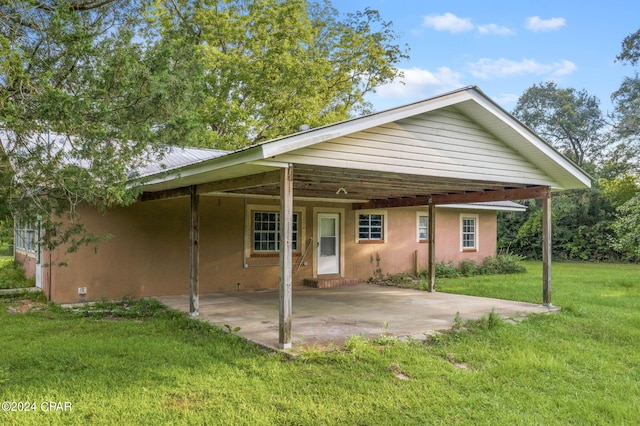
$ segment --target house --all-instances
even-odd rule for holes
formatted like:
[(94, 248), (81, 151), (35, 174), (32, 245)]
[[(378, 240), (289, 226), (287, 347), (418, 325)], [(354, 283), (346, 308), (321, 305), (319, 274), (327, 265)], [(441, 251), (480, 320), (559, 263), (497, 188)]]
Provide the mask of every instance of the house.
[[(134, 205), (113, 209), (103, 215), (86, 205), (78, 209), (83, 224), (95, 234), (112, 234), (115, 238), (101, 245), (97, 253), (87, 249), (68, 255), (62, 251), (44, 252), (37, 247), (37, 229), (17, 229), (16, 258), (32, 270), (49, 299), (61, 303), (131, 296), (153, 296), (190, 293), (192, 315), (198, 315), (198, 293), (271, 287), (280, 289), (280, 346), (290, 347), (291, 286), (305, 284), (314, 286), (343, 285), (367, 279), (380, 271), (384, 274), (428, 268), (430, 290), (434, 290), (434, 262), (441, 261), (477, 260), (496, 253), (496, 210), (521, 207), (504, 201), (537, 198), (543, 200), (543, 303), (550, 304), (551, 192), (590, 186), (590, 177), (475, 87), (468, 87), (419, 102), (295, 134), (231, 152), (174, 148), (163, 164), (151, 164), (133, 183), (142, 185), (144, 193)], [(68, 257), (68, 266), (54, 266)]]

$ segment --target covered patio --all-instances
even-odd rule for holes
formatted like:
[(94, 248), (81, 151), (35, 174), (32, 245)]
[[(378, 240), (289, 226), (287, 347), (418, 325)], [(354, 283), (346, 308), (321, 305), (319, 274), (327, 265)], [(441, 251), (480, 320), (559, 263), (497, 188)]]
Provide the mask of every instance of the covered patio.
[[(337, 340), (355, 334), (377, 336), (387, 331), (394, 335), (412, 335), (435, 329), (450, 328), (457, 311), (466, 319), (475, 319), (492, 311), (508, 316), (518, 312), (548, 312), (551, 306), (551, 195), (553, 191), (590, 187), (590, 177), (475, 87), (469, 87), (417, 103), (298, 133), (229, 153), (214, 153), (209, 160), (191, 162), (160, 172), (155, 170), (141, 177), (144, 187), (141, 202), (150, 202), (182, 197), (190, 198), (190, 227), (189, 296), (162, 298), (165, 303), (220, 325), (238, 326), (245, 337), (268, 346), (274, 346), (277, 331), (279, 349), (290, 349), (295, 341), (307, 343), (329, 341), (335, 328)], [(320, 223), (320, 214), (339, 211), (337, 230), (344, 226), (346, 214), (418, 206), (428, 209), (428, 293), (366, 286), (324, 291), (296, 289), (295, 315), (292, 311), (294, 258), (292, 254), (294, 198), (299, 201), (331, 203), (331, 208), (318, 209), (316, 218)], [(481, 299), (435, 293), (436, 234), (435, 206), (539, 198), (542, 205), (542, 306)], [(262, 293), (229, 293), (200, 296), (200, 198), (208, 196), (279, 199), (279, 290)], [(336, 261), (335, 276), (348, 279), (346, 268), (352, 266), (348, 257)], [(323, 237), (315, 226), (310, 258), (317, 259)], [(331, 233), (337, 249), (329, 254), (344, 253), (345, 232)], [(312, 279), (324, 275), (317, 263), (312, 266)], [(379, 238), (378, 244), (386, 244), (386, 240)], [(361, 244), (356, 236), (354, 246)]]
[[(332, 345), (339, 346), (349, 337), (357, 335), (367, 338), (376, 338), (384, 335), (422, 339), (435, 331), (452, 329), (457, 312), (463, 321), (479, 319), (493, 311), (504, 318), (519, 318), (525, 315), (558, 311), (558, 308), (529, 303), (453, 294), (431, 292), (367, 284), (361, 284), (356, 286), (319, 289), (304, 287), (293, 287), (293, 295), (291, 339), (294, 347), (314, 346), (325, 347)], [(279, 322), (278, 310), (279, 298), (278, 289), (271, 290), (243, 291), (205, 294), (200, 295), (200, 314), (199, 319), (221, 327), (241, 328), (237, 334), (262, 346), (277, 349)], [(189, 313), (189, 295), (157, 297), (161, 302), (175, 309)]]

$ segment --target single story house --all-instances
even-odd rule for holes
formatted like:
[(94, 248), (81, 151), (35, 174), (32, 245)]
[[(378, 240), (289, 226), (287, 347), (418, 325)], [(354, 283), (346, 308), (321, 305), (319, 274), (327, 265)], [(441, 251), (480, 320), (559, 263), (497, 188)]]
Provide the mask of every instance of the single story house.
[[(435, 261), (481, 260), (496, 253), (496, 210), (522, 207), (505, 201), (536, 198), (543, 199), (543, 302), (550, 305), (551, 241), (550, 201), (552, 191), (590, 187), (589, 176), (475, 87), (467, 87), (419, 102), (309, 130), (231, 152), (183, 148), (173, 150), (161, 164), (151, 164), (133, 183), (142, 185), (144, 192), (137, 203), (101, 214), (86, 205), (77, 210), (89, 232), (114, 235), (113, 239), (100, 245), (97, 253), (88, 248), (69, 255), (62, 250), (47, 253), (37, 247), (38, 229), (18, 229), (16, 235), (16, 259), (32, 270), (48, 298), (59, 303), (86, 301), (127, 296), (152, 296), (190, 293), (192, 315), (198, 315), (198, 293), (273, 287), (280, 289), (280, 347), (291, 347), (291, 285), (331, 286), (349, 284), (381, 274), (428, 268), (430, 290), (434, 289)], [(68, 258), (68, 266), (54, 266)]]

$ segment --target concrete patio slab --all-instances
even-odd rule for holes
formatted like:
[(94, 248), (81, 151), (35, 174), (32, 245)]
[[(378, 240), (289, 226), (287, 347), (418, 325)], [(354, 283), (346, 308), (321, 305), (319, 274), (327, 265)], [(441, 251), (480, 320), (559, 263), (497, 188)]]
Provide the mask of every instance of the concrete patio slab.
[[(294, 350), (301, 345), (324, 346), (331, 344), (338, 346), (351, 336), (358, 335), (368, 338), (374, 338), (385, 334), (398, 337), (411, 336), (419, 337), (437, 330), (445, 330), (451, 328), (458, 312), (463, 321), (479, 319), (492, 311), (506, 318), (517, 318), (528, 314), (553, 312), (559, 308), (521, 302), (443, 293), (430, 293), (416, 290), (365, 284), (356, 286), (321, 289), (294, 286), (292, 302), (292, 337)], [(218, 326), (240, 327), (238, 334), (261, 345), (276, 349), (278, 344), (278, 289), (270, 290), (242, 291), (206, 294), (200, 295), (200, 319)], [(157, 297), (159, 301), (172, 308), (189, 312), (189, 295)]]

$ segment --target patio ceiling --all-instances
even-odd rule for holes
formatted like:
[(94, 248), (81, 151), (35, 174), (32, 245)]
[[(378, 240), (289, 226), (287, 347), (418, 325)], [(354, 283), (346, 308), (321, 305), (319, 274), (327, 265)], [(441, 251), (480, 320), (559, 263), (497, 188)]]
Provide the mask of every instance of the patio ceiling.
[[(362, 170), (350, 170), (328, 167), (301, 165), (294, 165), (294, 197), (300, 197), (336, 199), (345, 201), (358, 200), (371, 200), (459, 193), (471, 191), (491, 191), (526, 187), (520, 184), (499, 184), (494, 182), (465, 180)], [(279, 195), (279, 183), (272, 183), (266, 185), (223, 191), (241, 194), (264, 195), (275, 196)]]
[[(435, 204), (445, 204), (513, 200), (545, 197), (550, 189), (546, 187), (516, 183), (496, 182), (417, 175), (388, 172), (305, 165), (293, 165), (293, 178), (294, 198), (299, 199), (320, 199), (332, 202), (352, 203), (355, 209), (428, 205), (431, 201)], [(217, 181), (198, 185), (197, 195), (233, 195), (278, 197), (280, 193), (280, 169)], [(143, 193), (142, 201), (150, 201), (190, 195), (190, 187)]]

